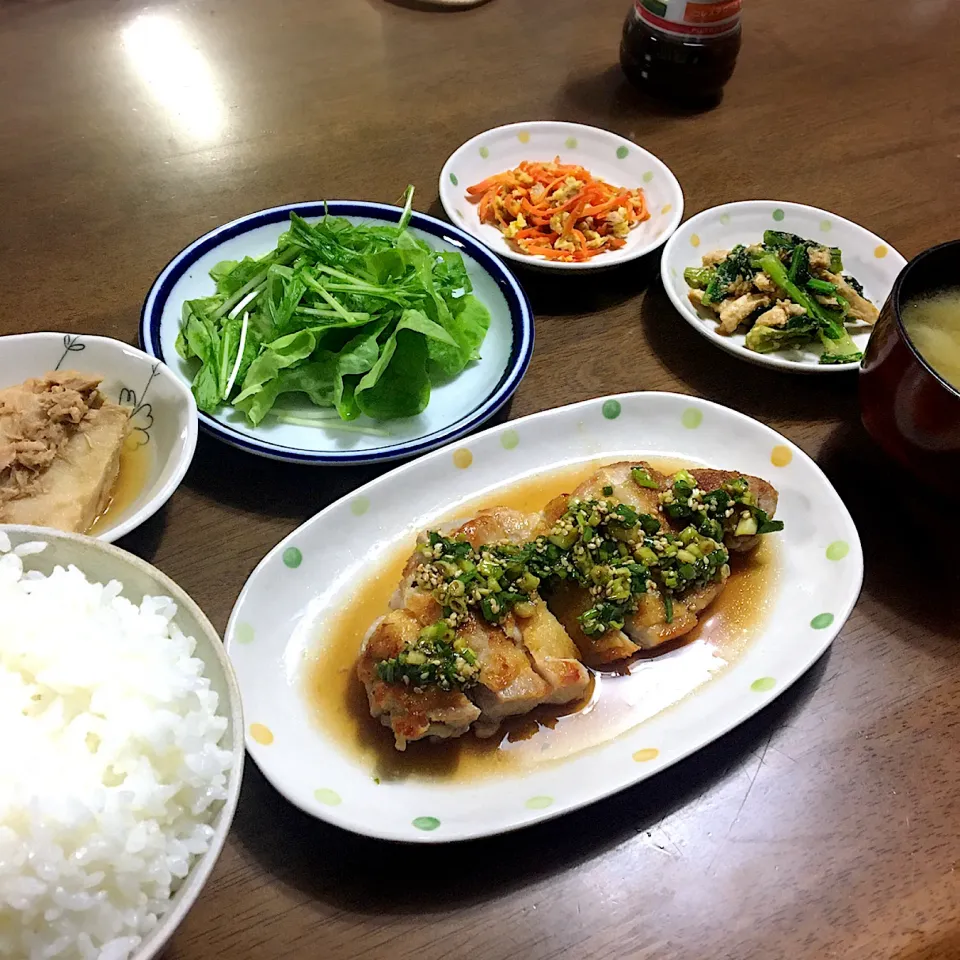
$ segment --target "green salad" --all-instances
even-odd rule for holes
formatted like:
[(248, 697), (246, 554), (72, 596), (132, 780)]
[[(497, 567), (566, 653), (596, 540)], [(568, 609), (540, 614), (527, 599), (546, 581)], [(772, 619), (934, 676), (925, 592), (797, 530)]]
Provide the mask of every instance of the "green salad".
[(763, 234), (763, 242), (746, 246), (739, 244), (728, 250), (717, 250), (703, 256), (701, 266), (687, 268), (684, 272), (691, 302), (716, 314), (719, 334), (730, 335), (746, 328), (745, 348), (761, 353), (818, 343), (822, 346), (820, 364), (858, 363), (863, 357), (850, 335), (850, 326), (875, 324), (880, 311), (864, 295), (863, 287), (856, 278), (844, 273), (842, 251), (790, 233), (768, 230)]
[[(404, 211), (398, 225), (360, 224), (327, 215), (313, 225), (291, 211), (289, 229), (281, 235), (275, 249), (260, 257), (219, 263), (209, 272), (216, 285), (215, 295), (185, 302), (176, 347), (183, 360), (199, 362), (191, 387), (200, 410), (211, 415), (227, 404), (243, 412), (252, 425), (260, 424), (268, 414), (284, 422), (377, 432), (351, 423), (362, 414), (379, 421), (418, 415), (428, 406), (432, 386), (454, 377), (478, 357), (491, 320), (488, 309), (474, 295), (461, 253), (435, 250), (409, 232), (413, 187), (406, 191)], [(306, 411), (273, 406), (283, 394), (303, 394), (318, 409)]]

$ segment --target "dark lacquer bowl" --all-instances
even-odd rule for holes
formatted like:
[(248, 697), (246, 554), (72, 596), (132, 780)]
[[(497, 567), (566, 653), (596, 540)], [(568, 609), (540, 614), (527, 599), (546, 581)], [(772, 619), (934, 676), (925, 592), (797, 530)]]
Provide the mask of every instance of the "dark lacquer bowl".
[(897, 279), (871, 336), (860, 373), (860, 398), (863, 423), (870, 435), (890, 455), (910, 469), (915, 475), (942, 490), (953, 492), (960, 490), (960, 391), (947, 383), (920, 355), (903, 326), (901, 307), (915, 297), (960, 282), (960, 239), (931, 248), (920, 254), (906, 266)]

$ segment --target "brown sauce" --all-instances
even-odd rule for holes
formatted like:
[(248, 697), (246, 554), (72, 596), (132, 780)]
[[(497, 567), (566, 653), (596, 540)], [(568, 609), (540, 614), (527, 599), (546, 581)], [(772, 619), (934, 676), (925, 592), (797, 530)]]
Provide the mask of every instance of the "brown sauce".
[[(374, 575), (360, 585), (336, 616), (319, 625), (305, 658), (304, 687), (316, 724), (348, 753), (369, 769), (370, 776), (384, 781), (408, 778), (465, 780), (509, 774), (556, 761), (610, 741), (680, 701), (735, 661), (763, 626), (774, 596), (778, 566), (775, 542), (766, 541), (749, 556), (732, 556), (732, 573), (727, 586), (693, 632), (681, 640), (638, 656), (614, 671), (596, 672), (588, 700), (563, 707), (544, 707), (504, 723), (494, 737), (482, 740), (470, 733), (448, 742), (412, 742), (402, 754), (395, 749), (392, 732), (370, 716), (365, 691), (355, 672), (359, 646), (374, 620), (385, 612), (414, 546), (415, 534), (409, 541), (397, 547)], [(482, 507), (502, 505), (521, 510), (539, 510), (553, 497), (570, 491), (610, 458), (533, 478), (491, 493), (437, 522), (466, 517)], [(695, 465), (688, 462), (656, 460), (651, 462), (664, 473)]]
[(108, 503), (86, 533), (94, 536), (107, 530), (115, 524), (126, 510), (133, 504), (144, 488), (150, 471), (152, 454), (150, 444), (137, 443), (137, 437), (127, 437), (120, 454), (119, 473)]

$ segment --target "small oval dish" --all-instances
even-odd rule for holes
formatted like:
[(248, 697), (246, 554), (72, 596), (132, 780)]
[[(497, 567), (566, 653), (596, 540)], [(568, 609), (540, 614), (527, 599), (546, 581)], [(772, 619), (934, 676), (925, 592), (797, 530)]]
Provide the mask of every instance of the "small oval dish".
[(100, 389), (107, 400), (131, 408), (130, 428), (121, 457), (121, 471), (113, 504), (89, 531), (89, 535), (110, 543), (131, 532), (160, 509), (179, 486), (193, 458), (197, 440), (197, 410), (192, 394), (167, 366), (133, 346), (111, 338), (54, 332), (43, 332), (0, 337), (0, 389), (55, 371), (73, 371), (102, 378)]
[[(440, 200), (449, 219), (502, 257), (536, 269), (567, 271), (588, 271), (608, 268), (639, 258), (658, 248), (676, 229), (682, 219), (684, 202), (682, 188), (673, 173), (659, 158), (632, 141), (611, 132), (586, 125), (555, 121), (541, 121), (506, 125), (479, 134), (458, 148), (444, 164), (439, 183)], [(467, 188), (501, 172), (514, 169), (524, 161), (548, 162), (558, 158), (562, 164), (579, 164), (594, 176), (616, 187), (642, 188), (650, 217), (629, 232), (625, 245), (582, 262), (568, 262), (522, 253), (508, 242), (498, 228), (481, 222), (477, 204), (468, 200)]]
[[(827, 246), (841, 248), (844, 274), (853, 275), (862, 283), (865, 297), (880, 309), (889, 295), (896, 278), (906, 261), (892, 246), (860, 225), (827, 211), (806, 205), (774, 200), (752, 200), (731, 203), (707, 209), (683, 223), (664, 246), (661, 262), (661, 278), (668, 296), (682, 317), (699, 333), (721, 349), (751, 363), (790, 372), (820, 374), (857, 370), (860, 362), (820, 364), (821, 345), (816, 343), (762, 353), (746, 348), (746, 334), (741, 330), (731, 335), (718, 333), (717, 314), (691, 304), (684, 272), (687, 268), (700, 267), (703, 255), (719, 250), (729, 251), (738, 244), (749, 245), (762, 242), (764, 232), (770, 230), (791, 233)], [(849, 328), (855, 347), (863, 352), (870, 337), (870, 327), (861, 324)]]

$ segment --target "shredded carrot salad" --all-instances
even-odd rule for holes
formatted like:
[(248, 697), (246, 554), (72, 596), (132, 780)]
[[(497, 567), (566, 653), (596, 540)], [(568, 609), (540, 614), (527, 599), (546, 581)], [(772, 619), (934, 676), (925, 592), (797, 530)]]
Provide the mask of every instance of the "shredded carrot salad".
[(596, 178), (581, 165), (561, 164), (558, 156), (553, 162), (522, 162), (517, 168), (498, 174), (467, 188), (467, 199), (477, 204), (480, 221), (498, 227), (509, 242), (523, 253), (566, 262), (582, 262), (607, 251), (622, 248), (630, 231), (650, 217), (642, 190), (616, 187)]

